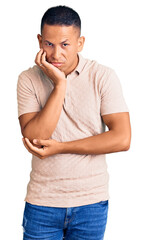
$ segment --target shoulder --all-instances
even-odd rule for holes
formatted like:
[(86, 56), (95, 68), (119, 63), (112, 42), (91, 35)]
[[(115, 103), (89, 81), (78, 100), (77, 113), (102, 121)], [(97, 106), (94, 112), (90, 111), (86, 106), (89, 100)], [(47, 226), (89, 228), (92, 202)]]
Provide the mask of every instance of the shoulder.
[(85, 69), (89, 69), (88, 74), (89, 78), (95, 85), (99, 91), (100, 94), (107, 92), (112, 91), (116, 89), (119, 92), (121, 92), (121, 83), (119, 78), (114, 69), (106, 65), (104, 65), (95, 60), (86, 59)]
[(98, 76), (100, 75), (101, 76), (108, 76), (114, 73), (115, 72), (114, 69), (111, 68), (111, 67), (104, 65), (100, 63), (96, 60), (85, 58), (84, 57), (85, 61), (85, 65), (84, 69), (87, 70), (91, 71), (94, 74)]
[(20, 86), (27, 88), (35, 88), (35, 89), (39, 88), (42, 83), (42, 80), (43, 82), (45, 77), (44, 74), (40, 68), (36, 65), (32, 66), (34, 67), (27, 68), (29, 69), (23, 71), (19, 74), (18, 79), (17, 85)]
[(20, 79), (24, 79), (25, 78), (26, 79), (27, 78), (33, 81), (37, 78), (41, 77), (41, 71), (37, 65), (34, 65), (34, 66), (27, 69), (21, 72), (18, 77)]
[(96, 82), (95, 83), (100, 85), (104, 84), (103, 85), (107, 82), (111, 82), (113, 78), (113, 82), (115, 78), (116, 80), (117, 78), (117, 76), (114, 69), (106, 65), (104, 65), (95, 60), (91, 60), (87, 58), (85, 58), (84, 72), (88, 72), (89, 78), (94, 79), (92, 80)]

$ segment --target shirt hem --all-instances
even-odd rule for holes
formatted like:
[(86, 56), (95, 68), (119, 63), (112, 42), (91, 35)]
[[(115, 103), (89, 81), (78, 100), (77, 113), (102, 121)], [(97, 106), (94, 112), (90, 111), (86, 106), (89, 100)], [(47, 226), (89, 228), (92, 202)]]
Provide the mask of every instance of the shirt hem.
[(99, 196), (95, 195), (95, 197), (84, 199), (67, 199), (58, 199), (58, 203), (57, 203), (52, 199), (51, 199), (47, 201), (42, 200), (32, 199), (28, 197), (25, 198), (24, 201), (28, 202), (28, 203), (40, 206), (55, 207), (65, 208), (72, 207), (77, 207), (92, 204), (102, 201), (105, 201), (110, 199), (110, 196), (105, 194), (106, 195)]

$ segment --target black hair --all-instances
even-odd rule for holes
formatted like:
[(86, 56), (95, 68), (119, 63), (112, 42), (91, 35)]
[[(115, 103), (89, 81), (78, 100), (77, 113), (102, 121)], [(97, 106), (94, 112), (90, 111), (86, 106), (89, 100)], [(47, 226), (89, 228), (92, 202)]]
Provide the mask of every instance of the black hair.
[(73, 26), (78, 28), (79, 30), (79, 35), (81, 31), (81, 20), (77, 12), (71, 8), (66, 6), (62, 6), (60, 5), (48, 9), (44, 14), (41, 21), (41, 34), (44, 26), (44, 24), (53, 25), (58, 25)]

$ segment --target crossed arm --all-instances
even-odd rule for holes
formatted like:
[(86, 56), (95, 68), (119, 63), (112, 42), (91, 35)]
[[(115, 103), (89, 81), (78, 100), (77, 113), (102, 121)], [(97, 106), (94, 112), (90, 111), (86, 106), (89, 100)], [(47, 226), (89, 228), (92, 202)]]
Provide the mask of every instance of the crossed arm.
[(23, 137), (23, 142), (28, 151), (42, 159), (55, 154), (65, 153), (86, 154), (103, 154), (129, 150), (130, 145), (131, 135), (130, 119), (128, 112), (110, 114), (102, 116), (103, 121), (107, 126), (109, 130), (106, 132), (93, 136), (78, 140), (66, 142), (59, 142), (53, 139), (49, 139), (53, 132), (56, 126), (59, 119), (62, 108), (66, 90), (67, 84), (67, 80), (65, 74), (51, 64), (46, 61), (46, 53), (41, 49), (37, 55), (35, 61), (38, 66), (42, 69), (47, 76), (53, 80), (55, 86), (45, 105), (40, 112), (34, 113), (30, 113), (24, 114), (19, 117), (20, 124)]
[(39, 139), (33, 140), (32, 144), (31, 142), (28, 138), (23, 138), (23, 142), (28, 151), (41, 159), (43, 159), (49, 156), (56, 154), (64, 153), (85, 154), (104, 154), (123, 151), (127, 151), (128, 150), (130, 146), (131, 136), (131, 130), (129, 113), (127, 112), (121, 112), (123, 113), (118, 113), (110, 114), (102, 116), (104, 123), (107, 125), (108, 129), (106, 132), (93, 136), (78, 140), (66, 142), (57, 142), (56, 140), (50, 139), (49, 140)]

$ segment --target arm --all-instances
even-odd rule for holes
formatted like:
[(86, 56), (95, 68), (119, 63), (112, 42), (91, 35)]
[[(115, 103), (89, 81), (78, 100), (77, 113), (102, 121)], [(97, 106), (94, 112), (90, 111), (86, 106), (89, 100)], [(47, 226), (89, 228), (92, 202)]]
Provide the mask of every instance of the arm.
[(131, 131), (129, 115), (128, 113), (116, 113), (114, 114), (110, 114), (102, 116), (104, 123), (108, 126), (109, 130), (109, 131), (102, 133), (98, 135), (78, 140), (62, 143), (62, 153), (67, 153), (88, 154), (103, 154), (117, 152), (124, 151), (128, 150), (130, 146), (131, 136)]
[[(66, 79), (64, 73), (62, 72), (51, 64), (47, 63), (46, 59), (45, 58), (45, 52), (44, 54), (42, 50), (37, 54), (36, 61), (37, 65), (52, 79), (55, 85), (55, 86), (44, 107), (40, 112), (36, 113), (29, 113), (21, 115), (19, 119), (21, 127), (22, 134), (23, 136), (28, 138), (32, 141), (34, 138), (49, 139), (53, 132), (56, 126), (60, 116), (64, 99), (66, 90)], [(44, 65), (40, 66), (41, 62)]]
[(50, 140), (37, 140), (36, 143), (38, 145), (43, 145), (44, 147), (40, 149), (34, 146), (26, 139), (26, 141), (23, 139), (24, 144), (28, 151), (33, 154), (42, 159), (51, 155), (61, 153), (87, 154), (103, 154), (123, 151), (127, 151), (128, 150), (130, 146), (131, 136), (131, 130), (129, 114), (128, 112), (123, 112), (125, 113), (118, 113), (105, 115), (102, 117), (104, 122), (108, 126), (109, 130), (109, 131), (102, 133), (98, 135), (78, 140), (67, 142), (58, 142), (52, 139)]
[(29, 138), (31, 140), (35, 138), (48, 139), (52, 134), (56, 126), (60, 116), (64, 99), (66, 86), (67, 85), (61, 84), (60, 86), (56, 86), (53, 90), (47, 101), (45, 105), (41, 111), (37, 113), (29, 113), (21, 115), (19, 119), (22, 131), (22, 135), (25, 137)]

